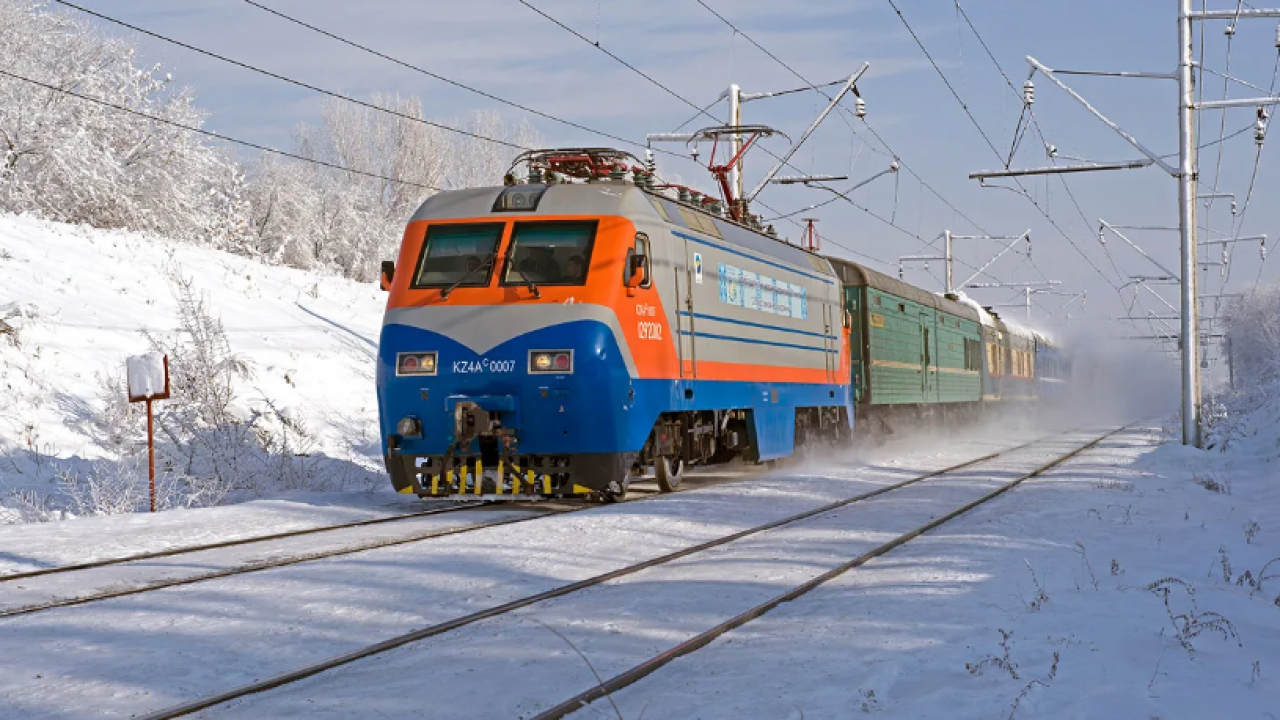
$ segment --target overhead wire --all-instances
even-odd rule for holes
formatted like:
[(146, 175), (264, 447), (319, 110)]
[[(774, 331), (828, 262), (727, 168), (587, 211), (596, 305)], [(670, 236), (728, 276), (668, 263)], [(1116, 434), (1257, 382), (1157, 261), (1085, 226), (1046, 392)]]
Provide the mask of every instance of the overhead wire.
[[(664, 91), (681, 102), (697, 111), (696, 117), (704, 115), (719, 124), (724, 124), (722, 119), (710, 114), (709, 110), (715, 103), (702, 108), (609, 50), (602, 45), (592, 41), (569, 26), (533, 5), (526, 0), (519, 0), (519, 2), (554, 24), (595, 48), (620, 64)], [(858, 256), (872, 260), (887, 267), (891, 266), (890, 262), (853, 249), (828, 237), (826, 239), (832, 244)], [(776, 215), (782, 214), (775, 209), (761, 201), (757, 200), (757, 204)], [(781, 157), (773, 153), (766, 148), (761, 147), (762, 151), (781, 161)], [(800, 228), (805, 226), (788, 217), (787, 221)], [(794, 165), (787, 162), (787, 166), (796, 169)]]
[[(936, 249), (937, 238), (926, 240), (918, 232), (913, 232), (897, 224), (896, 219), (898, 184), (895, 176), (895, 209), (892, 217), (886, 218), (854, 201), (849, 195), (819, 183), (814, 186), (834, 192), (837, 197), (821, 203), (786, 214), (786, 218), (830, 203), (837, 199), (843, 199), (873, 218), (920, 242), (924, 248)], [(741, 35), (753, 45), (807, 85), (810, 89), (832, 101), (831, 96), (821, 89), (811, 81), (755, 40), (747, 33), (712, 8), (703, 0), (696, 1), (730, 28), (737, 35)], [(932, 187), (921, 176), (908, 166), (878, 133), (862, 118), (866, 126), (900, 167), (905, 169), (915, 178), (922, 188), (927, 190), (983, 234), (990, 234)], [(986, 276), (996, 280), (1001, 279), (990, 272), (962, 260), (953, 258), (953, 262), (977, 271)], [(854, 136), (858, 135), (856, 128), (842, 115)], [(1044, 273), (1032, 262), (1032, 266), (1045, 278)], [(852, 115), (845, 107), (839, 106), (840, 110)], [(1044, 310), (1044, 305), (1037, 300), (1036, 304)]]
[[(817, 85), (758, 42), (754, 38), (709, 5), (703, 0), (695, 0), (704, 8), (732, 30), (736, 35), (740, 35), (767, 56), (807, 85), (809, 89), (818, 93), (829, 100), (834, 99), (820, 88), (837, 83)], [(782, 217), (789, 217), (830, 203), (842, 198), (871, 217), (919, 241), (927, 248), (935, 248), (937, 240), (927, 241), (917, 232), (912, 232), (896, 224), (896, 202), (898, 186), (895, 181), (895, 212), (893, 217), (887, 219), (854, 201), (846, 194), (819, 183), (814, 185), (835, 193), (837, 197), (816, 205), (789, 213)], [(951, 203), (904, 162), (901, 158), (868, 123), (864, 123), (893, 159), (925, 188), (974, 227), (985, 234), (990, 234)], [(975, 270), (977, 267), (960, 260), (952, 261)], [(853, 125), (842, 115), (854, 136), (858, 134)], [(982, 273), (990, 278), (999, 279), (989, 273)], [(840, 110), (849, 113), (848, 109), (840, 105)]]
[(54, 2), (77, 11), (211, 58), (299, 87), (371, 110), (474, 139), (520, 150), (529, 150), (534, 149), (519, 144), (439, 123), (364, 101), (330, 90), (282, 75), (190, 44), (103, 14), (65, 0), (53, 0)]
[[(1046, 210), (1039, 205), (1026, 191), (1019, 182), (1014, 182), (1023, 190), (1023, 194), (1050, 224), (1105, 281), (1120, 295), (1119, 285), (1111, 281), (1097, 265), (1059, 225)], [(1010, 79), (971, 19), (956, 0), (955, 4), (989, 58), (996, 67), (1005, 83), (1021, 101), (1022, 97)], [(892, 0), (888, 0), (923, 52), (929, 57), (934, 68), (943, 79), (950, 89), (951, 83), (946, 79), (945, 74), (932, 59), (905, 17), (897, 7)], [(1062, 184), (1085, 223), (1087, 229), (1090, 225), (1074, 195), (1064, 179), (1060, 177)], [(1032, 113), (1031, 123), (1035, 126), (1037, 134), (1043, 143), (1048, 147), (1042, 129)], [(957, 101), (961, 102), (968, 116), (985, 139), (985, 134), (970, 111), (957, 96)], [(1104, 249), (1120, 282), (1123, 282), (1123, 277), (1110, 254), (1104, 244)], [(997, 157), (1002, 159), (999, 153), (988, 140)]]
[[(614, 140), (636, 147), (647, 148), (645, 144), (554, 115), (505, 98), (453, 79), (354, 41), (296, 17), (275, 9), (255, 0), (243, 0), (249, 5), (289, 22), (412, 71), (530, 114), (570, 127)], [(657, 150), (668, 154), (677, 155), (664, 150)]]
[(431, 185), (361, 170), (281, 150), (157, 116), (51, 84), (23, 76), (1, 68), (0, 75), (24, 82), (85, 101), (186, 131), (265, 152), (361, 176), (441, 192), (441, 188)]

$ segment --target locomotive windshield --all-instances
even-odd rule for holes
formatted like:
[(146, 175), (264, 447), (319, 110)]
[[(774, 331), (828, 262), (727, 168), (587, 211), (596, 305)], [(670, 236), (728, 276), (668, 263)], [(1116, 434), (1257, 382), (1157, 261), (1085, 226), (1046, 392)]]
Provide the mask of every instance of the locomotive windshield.
[(516, 224), (502, 279), (503, 285), (518, 285), (530, 282), (540, 285), (580, 286), (585, 284), (597, 225), (595, 221), (575, 222), (540, 222)]
[(487, 286), (492, 275), (493, 257), (496, 252), (504, 227), (501, 223), (434, 225), (428, 229), (413, 284), (413, 288), (463, 286)]

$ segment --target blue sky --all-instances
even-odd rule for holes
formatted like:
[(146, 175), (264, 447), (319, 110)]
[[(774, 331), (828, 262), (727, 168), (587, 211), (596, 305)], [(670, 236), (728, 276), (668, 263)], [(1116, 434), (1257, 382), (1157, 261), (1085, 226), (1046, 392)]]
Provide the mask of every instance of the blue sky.
[[(1061, 279), (1064, 288), (1089, 290), (1088, 316), (1097, 321), (1126, 313), (1113, 285), (1154, 269), (1118, 240), (1098, 243), (1098, 218), (1122, 224), (1172, 224), (1176, 219), (1176, 183), (1157, 168), (1069, 177), (1072, 201), (1058, 178), (1023, 180), (1025, 187), (1069, 237), (1062, 237), (1025, 197), (1006, 190), (980, 188), (967, 173), (1001, 165), (885, 0), (795, 3), (707, 0), (708, 4), (812, 82), (836, 80), (868, 61), (872, 67), (859, 86), (869, 108), (868, 121), (910, 168), (981, 227), (997, 235), (1032, 230), (1034, 266), (1012, 253), (992, 268), (1003, 280)], [(455, 2), (261, 0), (265, 4), (394, 56), (531, 107), (638, 141), (650, 132), (671, 130), (694, 114), (688, 106), (514, 0)], [(89, 8), (268, 69), (363, 98), (380, 91), (420, 96), (430, 116), (448, 121), (485, 108), (514, 119), (518, 112), (347, 47), (240, 2), (134, 0), (129, 3), (82, 0)], [(793, 88), (801, 84), (790, 72), (730, 30), (695, 0), (530, 0), (534, 5), (617, 54), (695, 104), (708, 104), (732, 80), (750, 92)], [(1057, 68), (1171, 71), (1176, 62), (1175, 0), (968, 0), (962, 6), (1016, 86), (1027, 78), (1027, 54)], [(162, 63), (210, 112), (209, 128), (285, 148), (293, 127), (318, 119), (320, 96), (141, 36), (142, 60)], [(926, 252), (914, 234), (930, 240), (946, 228), (972, 235), (976, 229), (905, 172), (880, 179), (854, 195), (858, 202), (902, 228), (898, 230), (840, 201), (815, 211), (833, 254), (846, 254), (836, 243), (888, 262), (871, 266), (896, 273), (898, 255)], [(1021, 107), (950, 0), (898, 0), (897, 4), (996, 148), (1008, 152)], [(1072, 77), (1068, 83), (1161, 154), (1177, 150), (1176, 86), (1168, 81)], [(1035, 113), (1048, 139), (1063, 154), (1108, 161), (1134, 158), (1137, 153), (1045, 79), (1038, 76)], [(859, 123), (832, 116), (793, 161), (807, 171), (866, 178), (889, 164), (883, 148)], [(1273, 21), (1241, 22), (1232, 44), (1231, 73), (1267, 88), (1277, 59)], [(744, 121), (771, 124), (796, 139), (822, 104), (813, 92), (746, 104)], [(1242, 232), (1277, 235), (1273, 151), (1267, 147)], [(1219, 190), (1245, 194), (1256, 149), (1250, 131), (1225, 144)], [(831, 197), (815, 189), (769, 188), (761, 199), (784, 213)], [(1227, 292), (1252, 285), (1260, 268), (1257, 246), (1238, 247)], [(611, 144), (601, 138), (532, 117), (550, 145)], [(1176, 234), (1136, 233), (1132, 236), (1163, 263), (1177, 267)], [(1206, 65), (1221, 72), (1227, 57), (1223, 23), (1212, 23), (1205, 38)], [(1047, 165), (1042, 143), (1032, 133), (1015, 154), (1015, 167)], [(664, 171), (710, 188), (710, 177), (686, 161), (664, 160)], [(992, 243), (957, 244), (958, 257), (979, 266), (998, 249)], [(939, 290), (941, 268), (907, 270), (908, 281)], [(1202, 193), (1218, 174), (1216, 147), (1202, 153)], [(1226, 231), (1232, 219), (1228, 204), (1218, 203), (1207, 215), (1211, 228)], [(1220, 113), (1203, 114), (1201, 142), (1218, 138)], [(748, 182), (759, 178), (773, 159), (760, 153), (748, 158)], [(1253, 110), (1230, 112), (1228, 133), (1251, 124)], [(985, 302), (1009, 302), (1017, 292), (988, 290), (973, 293)], [(1203, 293), (1223, 291), (1216, 267), (1204, 276)], [(1221, 97), (1222, 80), (1206, 75), (1205, 97)], [(1280, 279), (1280, 260), (1266, 264), (1264, 282)], [(780, 230), (796, 239), (800, 229), (780, 223)], [(1236, 85), (1232, 97), (1259, 94)], [(1042, 305), (1055, 308), (1061, 301), (1045, 296)], [(1138, 307), (1162, 307), (1150, 296)]]

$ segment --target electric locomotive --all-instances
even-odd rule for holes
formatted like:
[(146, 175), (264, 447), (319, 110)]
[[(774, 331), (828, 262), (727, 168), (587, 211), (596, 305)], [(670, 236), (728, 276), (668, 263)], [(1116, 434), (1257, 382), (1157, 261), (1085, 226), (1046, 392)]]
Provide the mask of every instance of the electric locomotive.
[(828, 259), (775, 239), (749, 215), (682, 187), (659, 184), (650, 166), (621, 151), (592, 148), (527, 152), (516, 163), (528, 169), (521, 180), (509, 173), (501, 186), (441, 192), (426, 200), (408, 223), (396, 262), (383, 263), (382, 284), (390, 292), (379, 343), (377, 386), (384, 459), (395, 489), (420, 496), (508, 497), (590, 495), (613, 501), (625, 494), (631, 477), (652, 468), (662, 491), (675, 490), (689, 465), (723, 462), (738, 456), (755, 463), (785, 457), (806, 441), (839, 441), (851, 434), (854, 418), (848, 335), (852, 315), (843, 309), (841, 281)]

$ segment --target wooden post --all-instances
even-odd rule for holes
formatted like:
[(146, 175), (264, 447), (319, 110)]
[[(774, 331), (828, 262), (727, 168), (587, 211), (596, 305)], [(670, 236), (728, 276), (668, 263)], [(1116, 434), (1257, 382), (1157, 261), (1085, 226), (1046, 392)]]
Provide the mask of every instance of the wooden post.
[[(170, 398), (170, 382), (167, 356), (159, 356), (161, 366), (157, 368), (154, 362), (158, 355), (153, 354), (149, 356), (140, 356), (128, 358), (126, 365), (128, 372), (128, 398), (130, 402), (145, 402), (147, 415), (148, 461), (149, 481), (150, 511), (156, 513), (156, 496), (154, 454), (154, 424), (153, 401)], [(136, 369), (140, 375), (147, 375), (147, 365), (163, 374), (163, 390), (157, 391), (153, 384), (156, 378), (150, 378), (149, 382), (143, 379), (133, 377)], [(140, 383), (146, 387), (135, 387), (135, 381)]]
[(153, 414), (152, 399), (146, 400), (147, 416), (148, 445), (149, 461), (149, 479), (150, 501), (150, 512), (156, 512), (156, 498), (155, 477), (154, 454)]

